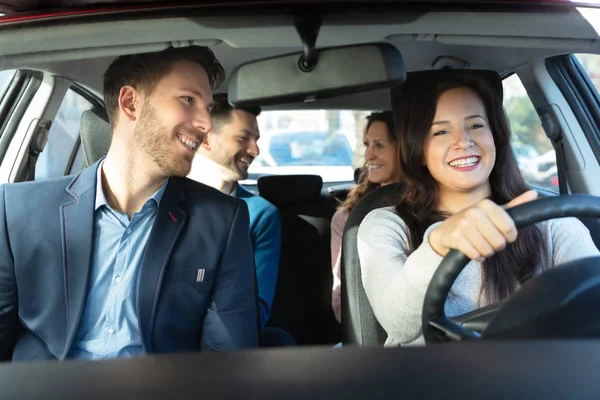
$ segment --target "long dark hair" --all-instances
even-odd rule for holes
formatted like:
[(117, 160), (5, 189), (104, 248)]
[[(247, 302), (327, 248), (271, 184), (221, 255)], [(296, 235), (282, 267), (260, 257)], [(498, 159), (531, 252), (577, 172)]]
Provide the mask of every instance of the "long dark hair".
[[(368, 171), (366, 168), (362, 168), (358, 181), (358, 183), (349, 193), (346, 199), (338, 208), (350, 212), (362, 197), (363, 197), (370, 192), (378, 188), (380, 184), (375, 183), (368, 181)], [(374, 122), (382, 122), (386, 124), (388, 129), (388, 139), (390, 143), (396, 145), (399, 140), (394, 122), (393, 114), (389, 111), (384, 111), (382, 112), (375, 112), (366, 117), (367, 123), (363, 133), (363, 139), (366, 138), (369, 129)]]
[[(501, 96), (488, 81), (477, 76), (466, 75), (427, 83), (420, 90), (410, 94), (410, 99), (401, 109), (400, 145), (401, 163), (405, 176), (406, 188), (396, 208), (397, 213), (408, 226), (409, 252), (413, 251), (421, 245), (426, 229), (434, 223), (446, 219), (449, 215), (438, 210), (438, 184), (424, 165), (424, 154), (425, 142), (435, 115), (438, 100), (442, 93), (451, 89), (466, 87), (478, 94), (484, 104), (496, 148), (496, 161), (489, 177), (491, 189), (491, 199), (498, 204), (505, 204), (529, 189), (520, 172), (510, 144), (510, 128), (502, 103)], [(545, 247), (540, 229), (536, 225), (520, 230), (516, 241), (486, 260), (483, 265), (482, 290), (479, 298), (485, 297), (489, 304), (503, 299), (513, 293), (517, 286), (531, 277), (544, 258)]]

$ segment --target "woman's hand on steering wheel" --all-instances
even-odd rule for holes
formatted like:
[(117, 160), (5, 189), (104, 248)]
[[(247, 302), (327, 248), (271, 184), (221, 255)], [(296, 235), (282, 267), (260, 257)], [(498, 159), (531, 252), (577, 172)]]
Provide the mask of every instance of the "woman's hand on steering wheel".
[(451, 248), (460, 251), (473, 260), (482, 260), (505, 248), (507, 243), (515, 241), (517, 237), (517, 230), (513, 220), (505, 210), (536, 199), (537, 191), (531, 190), (522, 194), (503, 206), (498, 205), (490, 200), (486, 199), (452, 216), (431, 231), (429, 238), (429, 244), (438, 254), (445, 256)]

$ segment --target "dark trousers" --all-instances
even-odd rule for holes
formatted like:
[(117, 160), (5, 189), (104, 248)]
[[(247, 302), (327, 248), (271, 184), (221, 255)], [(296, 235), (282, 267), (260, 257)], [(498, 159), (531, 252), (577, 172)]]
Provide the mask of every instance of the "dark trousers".
[(273, 327), (266, 327), (262, 329), (260, 341), (260, 347), (282, 347), (297, 346), (297, 343), (293, 336), (287, 332), (279, 328)]

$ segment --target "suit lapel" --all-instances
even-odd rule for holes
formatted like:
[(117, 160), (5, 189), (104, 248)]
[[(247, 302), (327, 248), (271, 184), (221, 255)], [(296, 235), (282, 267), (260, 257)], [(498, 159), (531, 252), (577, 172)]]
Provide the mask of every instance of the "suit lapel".
[(146, 247), (142, 261), (138, 291), (138, 312), (140, 331), (143, 345), (146, 352), (152, 352), (151, 335), (157, 299), (159, 295), (165, 268), (170, 258), (176, 242), (187, 219), (187, 213), (183, 207), (186, 198), (179, 179), (171, 177), (162, 199)]
[(85, 304), (87, 291), (92, 252), (96, 177), (97, 169), (99, 162), (84, 170), (73, 179), (66, 190), (73, 198), (59, 207), (63, 253), (63, 262), (65, 281), (65, 289), (67, 309), (67, 339), (64, 352), (61, 358), (65, 358), (73, 342)]

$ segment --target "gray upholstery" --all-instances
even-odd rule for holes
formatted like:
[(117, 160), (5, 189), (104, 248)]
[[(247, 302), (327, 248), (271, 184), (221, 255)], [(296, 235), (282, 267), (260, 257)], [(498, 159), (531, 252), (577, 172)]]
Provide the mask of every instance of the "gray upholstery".
[(83, 148), (84, 152), (85, 167), (89, 166), (93, 164), (108, 153), (112, 133), (107, 114), (105, 109), (97, 107), (86, 111), (82, 114), (80, 128), (81, 144)]
[(378, 322), (372, 309), (363, 286), (360, 260), (358, 255), (357, 240), (358, 229), (365, 216), (375, 209), (395, 205), (403, 192), (404, 183), (397, 183), (384, 186), (373, 191), (364, 196), (351, 211), (344, 228), (342, 247), (341, 272), (342, 293), (342, 340), (344, 345), (379, 346), (385, 342), (387, 334)]

